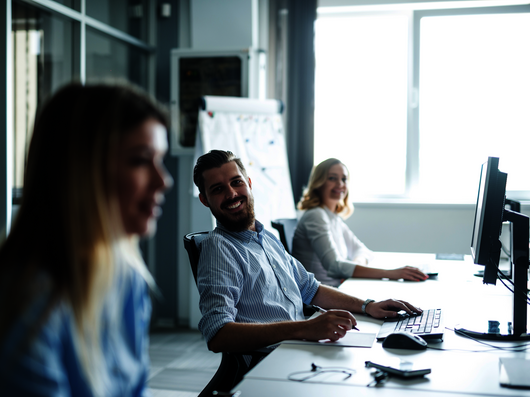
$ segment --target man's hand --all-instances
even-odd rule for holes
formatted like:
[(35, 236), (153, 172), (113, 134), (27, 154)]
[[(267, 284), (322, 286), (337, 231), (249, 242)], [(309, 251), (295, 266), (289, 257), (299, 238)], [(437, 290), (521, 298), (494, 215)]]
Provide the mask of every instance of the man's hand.
[(405, 301), (390, 299), (378, 302), (373, 302), (369, 303), (366, 307), (366, 313), (375, 318), (379, 318), (379, 319), (396, 317), (398, 312), (402, 310), (406, 311), (409, 314), (422, 313), (422, 309), (416, 307)]
[(303, 327), (303, 329), (299, 339), (303, 339), (315, 341), (326, 339), (330, 339), (331, 341), (335, 341), (345, 336), (346, 332), (352, 329), (357, 323), (355, 317), (350, 312), (343, 310), (330, 310), (310, 320), (307, 320)]
[(385, 276), (390, 279), (395, 280), (402, 279), (412, 281), (421, 281), (425, 280), (429, 277), (417, 268), (409, 266), (403, 267), (391, 270), (387, 270)]

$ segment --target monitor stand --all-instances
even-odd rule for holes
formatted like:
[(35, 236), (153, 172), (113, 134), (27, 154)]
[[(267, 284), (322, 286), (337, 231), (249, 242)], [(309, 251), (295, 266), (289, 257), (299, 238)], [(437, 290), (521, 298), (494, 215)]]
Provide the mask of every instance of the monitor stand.
[[(510, 258), (506, 258), (501, 256), (498, 269), (503, 274), (505, 279), (507, 278), (511, 279), (512, 277), (512, 266)], [(484, 277), (484, 270), (478, 270), (474, 275), (474, 276), (482, 278)]]
[(505, 209), (504, 212), (503, 221), (508, 221), (512, 223), (511, 249), (510, 251), (514, 277), (513, 310), (513, 322), (507, 324), (505, 332), (502, 332), (501, 323), (497, 321), (489, 321), (487, 328), (484, 332), (468, 330), (463, 328), (455, 329), (455, 333), (472, 338), (479, 339), (497, 341), (521, 341), (530, 340), (530, 336), (527, 332), (528, 289), (529, 247), (529, 219), (526, 215), (513, 211)]
[(505, 328), (498, 321), (494, 321), (490, 320), (484, 332), (476, 331), (469, 330), (464, 328), (455, 328), (455, 333), (459, 335), (474, 339), (493, 341), (526, 341), (530, 340), (530, 335), (525, 333), (518, 335), (513, 333), (512, 323), (510, 322), (507, 323)]

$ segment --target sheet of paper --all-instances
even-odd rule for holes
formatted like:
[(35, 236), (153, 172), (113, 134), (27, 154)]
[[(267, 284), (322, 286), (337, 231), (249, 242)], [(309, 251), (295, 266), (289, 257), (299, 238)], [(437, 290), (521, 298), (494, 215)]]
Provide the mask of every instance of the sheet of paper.
[(530, 360), (519, 358), (500, 358), (499, 377), (499, 381), (502, 386), (509, 387), (530, 389), (530, 379), (528, 375), (530, 372)]
[(375, 333), (364, 333), (357, 331), (353, 330), (347, 332), (345, 336), (337, 341), (333, 342), (329, 340), (323, 340), (316, 342), (312, 341), (300, 340), (290, 340), (284, 341), (281, 343), (290, 344), (321, 344), (330, 346), (349, 347), (364, 347), (371, 348), (374, 342), (376, 335)]

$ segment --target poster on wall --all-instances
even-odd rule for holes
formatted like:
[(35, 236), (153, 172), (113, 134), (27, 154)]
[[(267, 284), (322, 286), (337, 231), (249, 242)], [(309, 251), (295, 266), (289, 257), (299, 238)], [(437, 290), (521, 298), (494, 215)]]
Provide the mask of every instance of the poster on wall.
[(252, 191), (254, 196), (256, 217), (267, 229), (271, 230), (271, 220), (282, 218), (295, 218), (296, 214), (290, 178), (284, 132), (281, 114), (283, 106), (281, 102), (276, 100), (259, 100), (243, 98), (205, 96), (199, 114), (197, 140), (195, 158), (213, 149), (230, 150), (241, 159), (252, 182)]

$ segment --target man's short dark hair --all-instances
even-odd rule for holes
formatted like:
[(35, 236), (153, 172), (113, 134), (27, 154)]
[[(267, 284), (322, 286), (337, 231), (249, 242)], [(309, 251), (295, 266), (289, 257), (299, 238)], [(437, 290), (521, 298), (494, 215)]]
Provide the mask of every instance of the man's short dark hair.
[(234, 155), (231, 151), (215, 150), (211, 150), (211, 151), (199, 157), (193, 171), (193, 179), (195, 184), (198, 188), (200, 193), (204, 195), (205, 194), (204, 177), (203, 175), (205, 171), (215, 168), (219, 168), (225, 164), (234, 161), (243, 175), (247, 177), (246, 171), (240, 159)]

